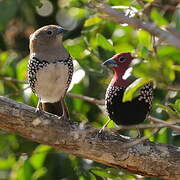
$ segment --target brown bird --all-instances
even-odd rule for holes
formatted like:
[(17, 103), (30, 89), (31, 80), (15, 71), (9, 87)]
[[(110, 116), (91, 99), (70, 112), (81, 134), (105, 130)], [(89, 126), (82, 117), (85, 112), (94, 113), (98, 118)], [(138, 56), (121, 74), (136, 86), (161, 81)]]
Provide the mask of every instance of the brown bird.
[(34, 33), (30, 35), (30, 42), (29, 46), (30, 50), (30, 58), (28, 66), (28, 78), (30, 86), (33, 92), (37, 95), (39, 99), (36, 111), (40, 109), (56, 115), (61, 116), (68, 118), (68, 111), (66, 106), (64, 102), (64, 97), (71, 82), (73, 73), (73, 62), (71, 57), (64, 47), (62, 41), (64, 29), (62, 27), (55, 25), (49, 25), (41, 28), (35, 31)]

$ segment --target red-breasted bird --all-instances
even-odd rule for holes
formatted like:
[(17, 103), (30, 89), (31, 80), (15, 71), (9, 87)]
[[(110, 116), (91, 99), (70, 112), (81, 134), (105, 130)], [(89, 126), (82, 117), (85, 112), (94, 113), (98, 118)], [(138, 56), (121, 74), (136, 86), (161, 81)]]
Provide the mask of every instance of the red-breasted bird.
[(29, 46), (30, 50), (30, 58), (28, 66), (28, 78), (30, 86), (33, 92), (38, 96), (39, 100), (36, 111), (40, 109), (57, 115), (59, 116), (68, 117), (68, 111), (66, 106), (64, 102), (64, 97), (69, 86), (71, 82), (73, 73), (73, 62), (71, 57), (64, 47), (62, 41), (64, 29), (62, 27), (55, 25), (49, 25), (41, 28), (35, 31), (30, 37), (30, 42)]
[(140, 89), (139, 94), (138, 96), (132, 99), (132, 101), (124, 102), (122, 102), (123, 97), (125, 90), (125, 89), (133, 82), (123, 78), (123, 76), (130, 65), (133, 59), (133, 58), (130, 53), (126, 52), (127, 53), (120, 53), (115, 55), (111, 58), (105, 61), (103, 64), (112, 68), (114, 72), (114, 75), (108, 87), (106, 92), (105, 103), (109, 118), (114, 121), (117, 125), (133, 125), (141, 123), (145, 120), (151, 109), (152, 104), (153, 92), (153, 84), (154, 83), (150, 82), (146, 84)]

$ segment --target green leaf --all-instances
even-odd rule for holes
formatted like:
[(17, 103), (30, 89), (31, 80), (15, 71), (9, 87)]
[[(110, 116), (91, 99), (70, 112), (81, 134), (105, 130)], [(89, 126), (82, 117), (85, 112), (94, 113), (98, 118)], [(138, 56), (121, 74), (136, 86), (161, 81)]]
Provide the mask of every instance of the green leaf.
[(178, 65), (173, 65), (172, 69), (176, 71), (180, 71), (180, 66)]
[(131, 84), (127, 87), (124, 93), (123, 100), (123, 102), (131, 101), (133, 98), (136, 92), (144, 85), (150, 81), (152, 80), (148, 78), (140, 78), (136, 80)]
[(90, 180), (96, 180), (96, 177), (93, 175), (95, 174), (89, 173)]
[(103, 20), (97, 16), (94, 16), (86, 20), (84, 26), (86, 27), (94, 25), (99, 23)]
[(160, 26), (168, 24), (168, 22), (160, 13), (156, 8), (153, 8), (151, 11), (151, 15), (150, 15), (152, 20), (158, 25)]
[(42, 167), (45, 159), (48, 152), (48, 151), (52, 149), (52, 147), (45, 145), (39, 145), (35, 150), (33, 153), (35, 153), (31, 156), (30, 161), (32, 165), (35, 169), (38, 169)]
[(114, 50), (114, 48), (112, 44), (101, 34), (98, 33), (96, 36), (96, 41), (99, 46), (107, 50), (112, 51)]
[(15, 16), (16, 12), (17, 12), (18, 4), (17, 0), (7, 0), (3, 1), (0, 1), (0, 23), (1, 21), (0, 26), (0, 30), (4, 29), (5, 27), (5, 25), (7, 25), (11, 19)]
[[(174, 14), (174, 20), (176, 27), (176, 29), (180, 30), (180, 11), (178, 7)], [(178, 6), (179, 8), (179, 5)]]
[(17, 64), (16, 71), (17, 69), (17, 79), (20, 80), (26, 80), (27, 78), (27, 70), (28, 58), (27, 57), (23, 59)]
[(81, 175), (82, 176), (79, 176), (78, 180), (86, 180), (86, 177), (85, 177)]
[(2, 170), (3, 169), (7, 169), (12, 167), (12, 166), (16, 161), (15, 157), (11, 154), (9, 154), (7, 158), (0, 158), (0, 169)]
[(28, 160), (23, 161), (21, 162), (22, 164), (21, 169), (20, 167), (17, 171), (17, 178), (21, 180), (31, 180), (32, 175), (33, 171), (32, 167)]
[(144, 57), (144, 58), (149, 56), (149, 50), (145, 47), (143, 46), (140, 51), (140, 56)]
[(83, 8), (72, 7), (72, 9), (71, 7), (68, 11), (68, 14), (72, 17), (79, 19), (84, 18), (86, 16), (86, 12), (87, 13), (85, 9)]
[(83, 58), (84, 56), (83, 51), (84, 53), (84, 50), (82, 46), (80, 45), (73, 45), (71, 46), (67, 46), (67, 48), (71, 55), (75, 58), (80, 59), (78, 58)]
[(169, 114), (174, 116), (178, 116), (177, 112), (170, 107), (172, 106), (167, 106), (160, 104), (155, 104)]
[(32, 4), (35, 6), (39, 7), (40, 9), (43, 5), (43, 2), (42, 4), (40, 0), (32, 0)]
[(141, 47), (146, 47), (148, 49), (152, 48), (151, 47), (151, 35), (147, 32), (143, 30), (139, 30), (137, 36), (138, 34), (139, 45), (143, 46)]
[(113, 178), (117, 177), (113, 175), (108, 172), (108, 170), (97, 167), (96, 168), (92, 168), (91, 171), (93, 173), (98, 176), (105, 178)]
[(5, 52), (1, 52), (0, 55), (0, 68), (5, 64), (7, 59), (9, 55), (9, 52), (7, 51), (3, 51)]
[(37, 180), (41, 177), (45, 175), (47, 173), (47, 169), (43, 167), (38, 169), (33, 173), (32, 178), (31, 180)]
[(176, 110), (180, 112), (180, 99), (177, 99), (175, 102), (175, 108), (178, 109)]

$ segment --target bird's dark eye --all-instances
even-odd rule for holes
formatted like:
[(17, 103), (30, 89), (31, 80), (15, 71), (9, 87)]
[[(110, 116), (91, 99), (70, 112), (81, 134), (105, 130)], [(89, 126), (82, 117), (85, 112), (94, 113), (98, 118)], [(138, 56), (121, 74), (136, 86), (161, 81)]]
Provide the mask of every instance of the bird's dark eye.
[(50, 30), (48, 30), (47, 33), (49, 35), (51, 35), (53, 32)]
[(120, 57), (119, 59), (119, 63), (120, 61), (121, 63), (127, 60), (126, 59), (125, 57)]

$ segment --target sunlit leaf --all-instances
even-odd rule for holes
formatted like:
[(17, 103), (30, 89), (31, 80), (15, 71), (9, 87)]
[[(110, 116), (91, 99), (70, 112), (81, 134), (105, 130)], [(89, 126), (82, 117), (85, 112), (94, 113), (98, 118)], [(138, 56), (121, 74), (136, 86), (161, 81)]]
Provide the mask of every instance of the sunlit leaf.
[(18, 63), (16, 68), (17, 72), (17, 76), (18, 80), (27, 80), (27, 70), (28, 58), (25, 58), (23, 59)]
[(110, 51), (113, 51), (114, 47), (113, 46), (103, 35), (98, 33), (96, 36), (96, 40), (98, 45), (103, 48)]
[(168, 24), (168, 22), (160, 13), (156, 8), (153, 8), (151, 11), (151, 17), (154, 22), (158, 25), (159, 25), (159, 26)]
[(167, 106), (160, 104), (156, 104), (156, 105), (171, 115), (176, 116), (177, 116), (177, 113), (170, 107), (172, 106)]
[(180, 112), (180, 99), (177, 99), (175, 102), (175, 108), (178, 109), (176, 110)]
[(93, 16), (93, 17), (87, 19), (85, 22), (84, 26), (86, 27), (94, 25), (99, 23), (103, 20), (97, 16)]
[(95, 178), (94, 174), (90, 173), (89, 172), (90, 180), (96, 180), (96, 176)]
[(156, 141), (163, 143), (166, 143), (167, 142), (168, 134), (167, 128), (164, 128), (160, 129), (160, 130), (157, 136)]
[(0, 169), (2, 170), (3, 169), (7, 169), (11, 168), (16, 161), (15, 156), (14, 156), (11, 154), (9, 154), (7, 158), (0, 158)]
[(47, 169), (43, 167), (38, 169), (33, 173), (32, 178), (31, 180), (37, 180), (41, 177), (45, 175), (47, 173)]
[(82, 176), (79, 176), (78, 180), (86, 180), (86, 177), (85, 177), (81, 175)]
[(28, 160), (22, 161), (20, 158), (19, 163), (19, 164), (17, 163), (19, 166), (18, 170), (17, 168), (16, 171), (13, 173), (16, 174), (17, 178), (17, 179), (24, 180), (31, 180), (32, 175), (33, 171), (32, 167), (29, 162)]
[(180, 71), (180, 66), (179, 65), (175, 65), (171, 68), (173, 68), (173, 70), (178, 71)]
[(86, 11), (86, 10), (82, 8), (73, 7), (71, 8), (70, 8), (68, 12), (71, 16), (71, 17), (78, 18), (76, 19), (84, 18), (85, 17), (87, 12)]
[(139, 30), (138, 32), (138, 36), (139, 44), (140, 45), (143, 47), (147, 47), (145, 48), (149, 49), (151, 48), (151, 35), (147, 32), (143, 30)]
[(45, 145), (39, 145), (34, 151), (33, 155), (31, 156), (30, 161), (32, 165), (35, 169), (38, 169), (42, 167), (45, 159), (48, 152), (48, 151), (52, 149), (52, 147)]
[(176, 27), (176, 29), (180, 30), (180, 14), (179, 5), (178, 5), (176, 10), (174, 14), (174, 20)]
[(98, 176), (105, 178), (110, 178), (117, 177), (113, 175), (108, 172), (108, 170), (101, 168), (95, 167), (97, 168), (93, 168), (92, 167), (91, 172)]
[(150, 81), (150, 79), (144, 78), (140, 78), (136, 80), (127, 87), (124, 93), (123, 100), (123, 102), (131, 101), (133, 98), (136, 92), (144, 85)]

